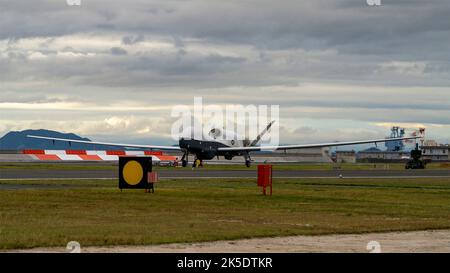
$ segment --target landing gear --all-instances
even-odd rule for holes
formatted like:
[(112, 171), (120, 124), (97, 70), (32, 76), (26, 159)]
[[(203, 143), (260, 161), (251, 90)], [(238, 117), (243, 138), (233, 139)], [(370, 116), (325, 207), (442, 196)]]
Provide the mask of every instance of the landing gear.
[(409, 160), (408, 161), (405, 166), (405, 169), (425, 169), (426, 165), (426, 162), (425, 162), (420, 159), (422, 156), (422, 152), (419, 148), (418, 144), (416, 144), (416, 148), (413, 150), (411, 150), (411, 159)]
[(195, 159), (192, 165), (192, 168), (194, 168), (202, 166), (202, 160), (199, 159)]
[(246, 160), (245, 165), (247, 166), (245, 167), (250, 167), (251, 165), (251, 161), (250, 160)]
[(251, 165), (251, 159), (249, 154), (247, 152), (245, 155), (244, 153), (245, 163), (246, 167), (250, 167)]
[(181, 160), (182, 164), (182, 167), (186, 167), (188, 163), (188, 153), (184, 153)]

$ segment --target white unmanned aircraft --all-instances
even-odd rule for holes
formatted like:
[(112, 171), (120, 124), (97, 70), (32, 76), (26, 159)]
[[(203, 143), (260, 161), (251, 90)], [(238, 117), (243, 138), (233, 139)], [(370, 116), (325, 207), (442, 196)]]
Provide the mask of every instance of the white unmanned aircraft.
[(274, 122), (272, 120), (267, 126), (253, 141), (245, 140), (238, 141), (232, 140), (216, 140), (224, 133), (221, 129), (213, 128), (209, 133), (211, 140), (200, 140), (192, 138), (180, 138), (179, 142), (179, 146), (168, 146), (146, 145), (126, 144), (88, 141), (68, 139), (47, 137), (42, 136), (28, 135), (29, 138), (47, 139), (47, 140), (89, 144), (114, 146), (134, 148), (180, 151), (183, 152), (182, 161), (182, 166), (186, 167), (188, 163), (188, 157), (190, 153), (196, 157), (193, 163), (193, 167), (197, 167), (204, 160), (210, 160), (217, 156), (222, 156), (229, 161), (235, 156), (243, 156), (245, 160), (245, 165), (250, 168), (251, 160), (249, 153), (255, 151), (282, 150), (329, 147), (383, 142), (408, 140), (422, 138), (419, 136), (364, 140), (345, 142), (339, 142), (312, 144), (286, 145), (272, 146), (256, 146), (263, 135), (267, 133)]

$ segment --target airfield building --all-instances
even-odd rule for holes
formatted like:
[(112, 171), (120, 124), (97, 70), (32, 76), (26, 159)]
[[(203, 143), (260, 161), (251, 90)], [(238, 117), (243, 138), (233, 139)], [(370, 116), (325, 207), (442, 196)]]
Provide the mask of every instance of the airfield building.
[(338, 163), (356, 163), (356, 152), (352, 150), (353, 151), (336, 151), (335, 156), (337, 164)]
[(287, 150), (286, 151), (282, 150), (276, 151), (270, 154), (263, 154), (265, 153), (258, 154), (254, 153), (251, 157), (265, 157), (269, 156), (273, 158), (278, 158), (281, 162), (285, 157), (287, 161), (294, 162), (313, 162), (326, 163), (333, 162), (329, 154), (329, 148), (307, 148), (309, 149)]
[(360, 162), (365, 162), (369, 163), (376, 162), (391, 162), (402, 161), (406, 160), (410, 157), (410, 153), (405, 151), (383, 151), (379, 149), (375, 148), (370, 148), (365, 150), (364, 150), (357, 153), (357, 161)]
[(422, 157), (424, 160), (439, 161), (450, 161), (450, 145), (448, 144), (440, 144), (429, 142), (425, 142), (423, 146), (421, 147), (422, 151)]

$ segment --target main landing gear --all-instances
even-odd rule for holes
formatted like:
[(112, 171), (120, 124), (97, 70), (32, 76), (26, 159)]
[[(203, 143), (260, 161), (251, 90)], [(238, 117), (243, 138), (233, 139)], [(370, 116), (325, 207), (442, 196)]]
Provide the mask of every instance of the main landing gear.
[(192, 168), (195, 168), (203, 166), (202, 161), (203, 160), (201, 160), (197, 158), (196, 158), (193, 163), (192, 166)]
[[(184, 153), (181, 159), (181, 163), (182, 167), (187, 167), (188, 163), (188, 153)], [(202, 161), (202, 160), (195, 157), (195, 158), (192, 164), (192, 168), (194, 168), (198, 167), (203, 166)]]

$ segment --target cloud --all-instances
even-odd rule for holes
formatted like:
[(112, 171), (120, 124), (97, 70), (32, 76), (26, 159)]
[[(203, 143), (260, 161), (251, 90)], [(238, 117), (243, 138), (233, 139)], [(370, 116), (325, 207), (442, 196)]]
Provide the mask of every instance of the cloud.
[(0, 95), (0, 104), (9, 103), (29, 103), (34, 104), (39, 103), (37, 104), (44, 103), (55, 103), (64, 101), (61, 98), (51, 97), (41, 94), (30, 94), (22, 93), (24, 94), (19, 94), (15, 92), (4, 90)]
[(126, 36), (122, 38), (122, 43), (125, 45), (131, 45), (144, 41), (145, 39), (144, 35), (140, 34), (141, 35), (133, 36)]
[(128, 52), (124, 49), (119, 47), (112, 47), (111, 50), (111, 54), (114, 55), (127, 55)]
[[(3, 119), (23, 128), (37, 123), (64, 129), (73, 120), (107, 131), (110, 135), (120, 128), (97, 124), (126, 112), (134, 134), (141, 136), (153, 134), (156, 127), (144, 125), (143, 116), (150, 115), (155, 119), (163, 119), (172, 105), (182, 103), (190, 105), (194, 96), (203, 96), (208, 103), (280, 104), (287, 135), (307, 139), (320, 138), (325, 124), (334, 130), (325, 132), (350, 136), (343, 126), (359, 132), (360, 136), (381, 135), (381, 129), (374, 125), (364, 131), (357, 130), (364, 123), (381, 123), (436, 124), (444, 127), (433, 127), (440, 139), (446, 139), (450, 133), (446, 126), (450, 123), (450, 52), (450, 26), (448, 1), (424, 1), (412, 0), (386, 1), (381, 8), (368, 7), (364, 1), (345, 0), (287, 1), (275, 2), (267, 0), (231, 1), (155, 1), (136, 0), (124, 2), (103, 0), (83, 1), (80, 7), (70, 7), (63, 1), (42, 0), (37, 3), (23, 0), (13, 1), (0, 0), (2, 15), (0, 19), (0, 107)], [(299, 121), (314, 120), (309, 125), (299, 125)], [(133, 138), (133, 134), (121, 131), (126, 138)], [(42, 124), (37, 119), (55, 121)], [(93, 130), (84, 130), (91, 135)]]
[(297, 128), (293, 131), (295, 134), (312, 135), (317, 133), (317, 129), (307, 126), (304, 126)]

